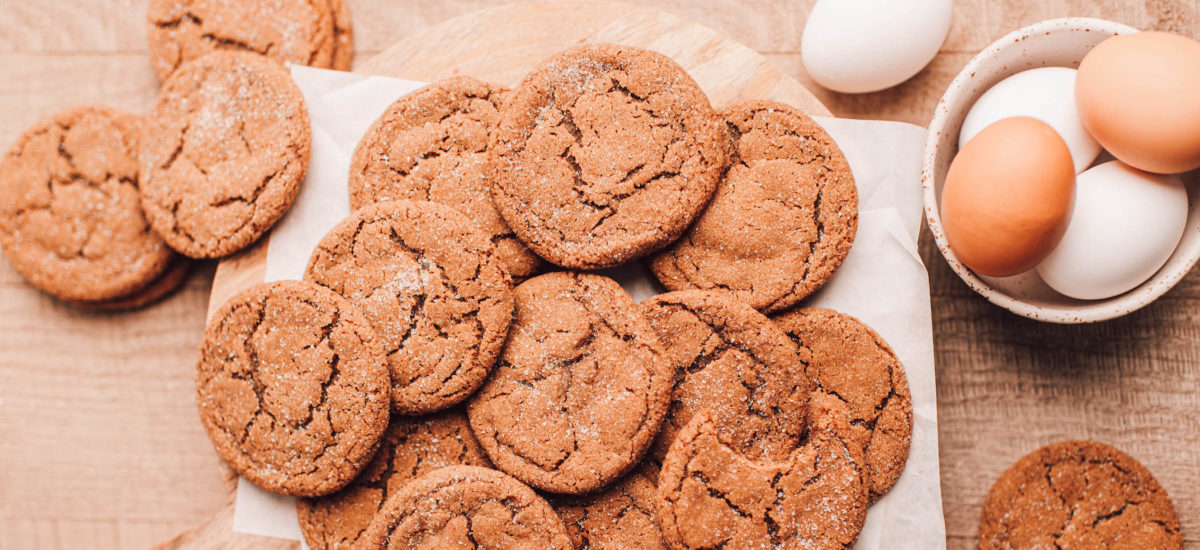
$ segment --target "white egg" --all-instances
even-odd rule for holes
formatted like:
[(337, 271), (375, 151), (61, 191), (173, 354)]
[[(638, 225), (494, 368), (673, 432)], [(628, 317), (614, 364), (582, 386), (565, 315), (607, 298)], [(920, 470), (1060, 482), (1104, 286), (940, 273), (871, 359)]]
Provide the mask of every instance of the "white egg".
[(817, 0), (806, 22), (801, 45), (802, 59), (808, 73), (818, 84), (838, 92), (861, 93), (877, 91), (897, 85), (915, 75), (934, 58), (950, 29), (953, 7), (952, 0)]
[(1076, 173), (1081, 173), (1088, 168), (1100, 153), (1101, 146), (1088, 132), (1083, 125), (1076, 108), (1074, 88), (1077, 70), (1061, 67), (1044, 67), (1021, 72), (1004, 79), (985, 92), (970, 109), (963, 123), (959, 138), (959, 148), (987, 126), (1002, 119), (1017, 116), (1029, 116), (1044, 121), (1057, 131), (1066, 143), (1071, 153)]
[(1037, 268), (1037, 272), (1050, 287), (1066, 296), (1088, 300), (1109, 298), (1129, 291), (1153, 276), (1172, 255), (1184, 233), (1189, 209), (1186, 189), (1178, 176), (1149, 174), (1130, 167), (1117, 160), (1089, 169), (1077, 177), (1075, 204), (1065, 235), (1059, 245)]

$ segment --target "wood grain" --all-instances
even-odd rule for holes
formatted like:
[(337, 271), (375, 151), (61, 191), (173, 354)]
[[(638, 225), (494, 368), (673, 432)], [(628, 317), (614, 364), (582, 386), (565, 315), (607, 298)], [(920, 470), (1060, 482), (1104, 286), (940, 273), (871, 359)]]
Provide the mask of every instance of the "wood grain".
[[(86, 315), (61, 306), (26, 286), (4, 260), (0, 264), (0, 548), (146, 548), (203, 521), (209, 533), (222, 530), (217, 513), (226, 506), (223, 474), (192, 411), (191, 366), (200, 335), (213, 267), (194, 274), (184, 290), (157, 307), (127, 315)], [(1124, 319), (1093, 326), (1057, 327), (1025, 321), (991, 306), (962, 285), (926, 241), (923, 248), (931, 279), (937, 360), (943, 495), (950, 548), (972, 548), (981, 502), (993, 478), (1022, 453), (1060, 438), (1094, 437), (1119, 445), (1147, 465), (1169, 491), (1183, 520), (1187, 547), (1200, 549), (1200, 419), (1200, 276), (1194, 273), (1157, 303)], [(0, 148), (42, 116), (72, 105), (94, 102), (146, 113), (158, 88), (145, 56), (144, 0), (0, 0)], [(926, 123), (943, 89), (974, 53), (1010, 30), (1046, 18), (1083, 14), (1200, 37), (1200, 0), (955, 0), (955, 25), (938, 58), (917, 77), (891, 90), (855, 97), (812, 88), (819, 100), (840, 116)], [(800, 31), (813, 0), (644, 0), (637, 5), (657, 8), (713, 28), (762, 53), (786, 73), (808, 85), (799, 57)], [(501, 4), (502, 0), (352, 0), (360, 62), (397, 41), (457, 15)], [(264, 539), (254, 538), (240, 547), (251, 548)]]

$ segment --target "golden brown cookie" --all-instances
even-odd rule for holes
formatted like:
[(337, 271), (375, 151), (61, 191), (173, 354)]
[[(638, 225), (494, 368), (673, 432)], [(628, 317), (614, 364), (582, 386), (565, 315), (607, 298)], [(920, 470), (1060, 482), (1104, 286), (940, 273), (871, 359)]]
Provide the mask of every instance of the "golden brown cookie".
[(682, 68), (661, 54), (624, 46), (593, 44), (574, 47), (545, 60), (526, 76), (502, 110), (500, 126), (492, 145), (497, 179), (492, 190), (495, 205), (507, 223), (532, 250), (553, 263), (572, 269), (591, 269), (614, 266), (655, 251), (678, 237), (710, 200), (727, 160), (723, 126), (702, 90)]
[(726, 292), (690, 290), (661, 294), (642, 303), (641, 310), (659, 337), (674, 372), (674, 386), (670, 408), (652, 452), (661, 461), (679, 431), (701, 410), (712, 409), (721, 422), (717, 427), (737, 452), (753, 457), (774, 455), (794, 448), (803, 438), (812, 383), (805, 375), (794, 345), (787, 336), (765, 316)]
[(370, 461), (388, 424), (388, 372), (382, 348), (365, 317), (345, 299), (322, 287), (301, 281), (286, 281), (256, 285), (231, 298), (210, 319), (201, 348), (196, 377), (197, 398), (201, 419), (218, 454), (238, 473), (262, 488), (287, 495), (312, 497), (332, 493), (349, 483)]
[(723, 112), (732, 140), (729, 167), (710, 205), (683, 238), (653, 258), (650, 266), (661, 282), (670, 289), (725, 289), (762, 312), (776, 312), (792, 306), (824, 285), (843, 262), (852, 245), (857, 229), (857, 191), (848, 163), (834, 141), (821, 127), (795, 108), (777, 102), (751, 101), (733, 105)]
[(311, 142), (311, 128), (304, 99), (286, 69), (255, 53), (217, 51), (184, 66), (166, 82), (151, 117), (140, 160), (142, 179), (143, 206), (152, 227), (174, 249), (193, 258), (213, 258), (227, 256), (253, 243), (281, 218), (295, 198), (308, 167)]
[(171, 262), (166, 271), (143, 288), (129, 295), (98, 301), (67, 301), (71, 306), (85, 311), (106, 312), (115, 312), (142, 308), (158, 302), (174, 292), (186, 281), (192, 267), (193, 261), (177, 255)]
[(382, 201), (401, 199), (434, 201), (454, 207), (476, 223), (490, 236), (510, 274), (518, 278), (531, 276), (541, 260), (521, 243), (493, 206), (490, 192), (493, 171), (488, 160), (489, 140), (498, 120), (500, 107), (510, 93), (504, 88), (466, 77), (455, 77), (431, 85), (397, 100), (367, 131), (352, 156), (349, 183), (350, 202), (353, 210)]
[(472, 466), (450, 466), (423, 475), (407, 485), (397, 494), (391, 497), (363, 535), (358, 550), (441, 549), (460, 548), (534, 550), (572, 550), (571, 542), (561, 521), (547, 503), (531, 489), (509, 476), (494, 470)]
[(312, 550), (351, 550), (390, 495), (398, 493), (407, 483), (421, 475), (446, 466), (463, 465), (490, 467), (491, 463), (471, 432), (464, 409), (456, 408), (422, 417), (393, 417), (380, 446), (371, 462), (350, 485), (333, 494), (315, 499), (301, 499), (297, 501), (298, 520), (306, 542)]
[(348, 297), (371, 322), (384, 345), (392, 375), (392, 409), (403, 414), (421, 414), (446, 408), (462, 401), (483, 384), (504, 343), (511, 320), (513, 305), (511, 282), (491, 241), (471, 220), (449, 206), (431, 202), (402, 200), (380, 203), (355, 212), (324, 237), (312, 255), (304, 278)]
[(1041, 548), (1077, 550), (1094, 548), (1176, 550), (1183, 547), (1179, 519), (1169, 497), (1150, 472), (1134, 459), (1109, 445), (1090, 441), (1065, 441), (1040, 448), (1017, 461), (999, 477), (991, 489), (984, 505), (978, 540), (980, 549)]
[(148, 37), (151, 63), (160, 80), (165, 80), (184, 64), (214, 51), (246, 51), (266, 56), (280, 63), (292, 63), (324, 68), (349, 69), (347, 55), (352, 55), (349, 14), (343, 0), (151, 0), (147, 9)]
[(663, 550), (667, 548), (657, 522), (655, 508), (657, 469), (653, 464), (644, 464), (601, 492), (577, 496), (559, 496), (550, 499), (551, 505), (562, 519), (576, 549), (607, 550)]
[(839, 550), (852, 548), (863, 526), (868, 503), (867, 491), (855, 451), (835, 435), (833, 418), (818, 414), (805, 443), (781, 455), (756, 459), (740, 453), (721, 434), (723, 421), (715, 411), (705, 409), (693, 417), (675, 440), (667, 454), (659, 478), (657, 496), (659, 520), (665, 539), (672, 549), (742, 548), (792, 550)]
[(486, 385), (469, 401), (468, 410), (472, 428), (496, 467), (539, 489), (556, 493), (579, 494), (596, 490), (619, 478), (636, 464), (657, 433), (667, 407), (671, 381), (671, 366), (664, 360), (658, 340), (630, 297), (614, 281), (597, 275), (556, 272), (533, 278), (516, 287), (514, 323), (505, 349)]
[(0, 162), (0, 244), (6, 257), (23, 277), (38, 288), (61, 299), (76, 302), (99, 302), (137, 293), (163, 274), (175, 255), (150, 228), (143, 213), (139, 191), (138, 152), (144, 125), (143, 118), (102, 107), (81, 107), (63, 111), (43, 119), (23, 134)]
[(828, 309), (806, 308), (789, 311), (771, 318), (796, 343), (807, 377), (816, 383), (816, 391), (836, 398), (844, 405), (851, 420), (848, 432), (839, 434), (845, 441), (854, 443), (862, 447), (865, 457), (864, 468), (872, 501), (876, 500), (893, 486), (903, 471), (908, 457), (913, 427), (912, 401), (903, 365), (887, 343), (872, 329), (853, 317)]

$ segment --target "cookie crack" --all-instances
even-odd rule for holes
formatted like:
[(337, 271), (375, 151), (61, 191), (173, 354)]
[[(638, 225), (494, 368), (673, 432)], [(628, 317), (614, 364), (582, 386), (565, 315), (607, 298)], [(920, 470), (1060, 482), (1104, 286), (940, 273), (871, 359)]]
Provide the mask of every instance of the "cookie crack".
[[(737, 343), (725, 334), (729, 327), (707, 321), (700, 310), (678, 303), (668, 303), (662, 305), (677, 312), (685, 312), (691, 315), (695, 321), (700, 323), (712, 330), (712, 336), (718, 339), (719, 343), (716, 347), (694, 358), (691, 363), (681, 369), (676, 369), (676, 390), (686, 377), (682, 374), (694, 374), (705, 369), (726, 352), (735, 351), (745, 354), (757, 365), (760, 371), (766, 371), (769, 363), (748, 346)], [(760, 391), (766, 389), (767, 384), (754, 385), (746, 381), (743, 377), (741, 369), (737, 369), (737, 376), (740, 384), (750, 391), (750, 400), (746, 409), (753, 415), (768, 419), (780, 412), (780, 407), (776, 404), (768, 405), (767, 410), (760, 410), (761, 404), (757, 398)], [(674, 419), (673, 408), (667, 412), (667, 417)], [(798, 390), (798, 386), (793, 386), (792, 391)], [(679, 402), (673, 398), (673, 403)]]
[[(230, 377), (249, 383), (255, 396), (256, 408), (252, 415), (252, 419), (245, 427), (239, 439), (239, 447), (244, 448), (251, 433), (251, 429), (256, 422), (261, 422), (260, 418), (266, 417), (271, 429), (282, 428), (290, 432), (307, 432), (309, 427), (315, 421), (317, 412), (323, 409), (328, 401), (328, 388), (341, 378), (340, 361), (340, 354), (335, 352), (330, 361), (330, 375), (320, 382), (320, 397), (317, 403), (308, 405), (308, 417), (299, 423), (283, 423), (265, 403), (266, 386), (257, 376), (263, 367), (254, 340), (265, 321), (269, 298), (264, 297), (257, 303), (256, 316), (248, 331), (242, 346), (249, 360), (250, 367), (247, 372), (231, 372)], [(341, 312), (334, 309), (332, 322), (320, 327), (321, 335), (317, 343), (304, 347), (310, 349), (319, 345), (327, 344), (332, 348), (331, 335), (341, 324)], [(319, 470), (318, 464), (328, 451), (340, 443), (341, 438), (335, 433), (319, 452), (315, 454), (311, 461), (311, 469), (296, 473), (300, 475), (307, 475)], [(301, 301), (317, 310), (323, 310), (317, 303), (307, 300)], [(225, 428), (221, 428), (231, 437), (235, 435)], [(326, 418), (330, 420), (329, 411), (325, 410)], [(246, 455), (246, 458), (257, 462), (252, 456)]]
[[(681, 173), (677, 170), (665, 169), (644, 180), (639, 182), (635, 176), (646, 170), (648, 163), (644, 162), (629, 170), (617, 180), (621, 183), (634, 182), (629, 191), (621, 193), (607, 193), (603, 203), (589, 197), (587, 190), (590, 186), (583, 177), (583, 171), (573, 150), (584, 146), (582, 133), (574, 120), (574, 116), (570, 109), (575, 105), (559, 106), (556, 101), (554, 108), (559, 112), (561, 119), (559, 126), (564, 127), (573, 140), (560, 155), (567, 163), (573, 175), (573, 189), (580, 203), (592, 209), (604, 212), (587, 232), (590, 236), (607, 220), (618, 213), (620, 202), (646, 189), (650, 184), (666, 178), (678, 177)], [(636, 95), (621, 83), (616, 77), (606, 74), (612, 81), (610, 88), (603, 93), (618, 92), (628, 97), (645, 113), (650, 116), (651, 125), (655, 127), (668, 127), (677, 128), (680, 124), (667, 121), (643, 105), (649, 100)], [(666, 155), (676, 144), (685, 141), (685, 137), (676, 137), (670, 142), (662, 146), (656, 166), (663, 167)], [(680, 136), (687, 136), (685, 128)]]
[[(236, 49), (255, 53), (269, 57), (279, 44), (270, 40), (265, 46), (257, 47), (244, 40), (220, 33), (215, 29), (206, 29), (202, 18), (189, 8), (183, 8), (181, 13), (176, 17), (154, 22), (155, 27), (160, 31), (167, 32), (174, 34), (186, 25), (196, 27), (202, 40), (210, 43), (219, 49)], [(308, 50), (305, 56), (307, 65), (314, 65), (323, 49), (333, 49), (334, 31), (329, 36), (320, 40), (314, 47), (306, 46)], [(182, 55), (178, 55), (174, 60), (170, 62), (172, 72), (180, 67), (186, 61)], [(311, 1), (306, 2), (317, 11), (321, 12), (321, 7)], [(327, 21), (332, 32), (334, 26), (332, 21)], [(334, 15), (330, 13), (331, 20)]]
[[(507, 495), (498, 497), (468, 498), (452, 493), (453, 486), (465, 482), (461, 479), (452, 479), (443, 482), (421, 498), (421, 502), (446, 503), (453, 503), (453, 508), (463, 508), (459, 511), (446, 510), (448, 517), (442, 516), (438, 518), (439, 526), (423, 526), (412, 536), (419, 536), (423, 542), (425, 535), (434, 534), (454, 517), (463, 517), (468, 523), (468, 538), (475, 548), (480, 548), (474, 539), (473, 518), (484, 505), (497, 503), (506, 508), (512, 516), (514, 523), (519, 523), (518, 517), (530, 507), (518, 502), (514, 497)], [(393, 518), (389, 518), (388, 527), (384, 536), (383, 548), (393, 548), (392, 541), (398, 527), (406, 522), (408, 518), (415, 514), (422, 514), (425, 508), (419, 505), (402, 510)], [(476, 485), (493, 485), (487, 482), (475, 482)], [(409, 543), (395, 546), (414, 546), (410, 540)]]
[[(73, 262), (77, 260), (88, 260), (86, 253), (95, 238), (101, 237), (100, 232), (94, 230), (95, 221), (54, 214), (53, 206), (58, 200), (58, 187), (66, 185), (79, 185), (100, 193), (110, 202), (116, 197), (106, 189), (104, 183), (115, 182), (120, 186), (128, 186), (136, 191), (138, 187), (136, 182), (127, 177), (119, 177), (107, 169), (98, 181), (84, 176), (66, 143), (67, 138), (75, 126), (74, 121), (58, 120), (51, 126), (29, 135), (26, 142), (52, 132), (56, 133), (56, 153), (70, 167), (65, 182), (52, 175), (45, 182), (46, 188), (51, 198), (45, 205), (24, 205), (15, 209), (11, 215), (16, 226), (24, 226), (23, 219), (33, 212), (45, 212), (62, 225), (68, 225), (71, 220), (88, 222), (84, 242), (68, 251), (60, 250), (50, 250), (39, 243), (37, 247), (66, 262)], [(138, 232), (140, 237), (151, 234), (151, 229), (144, 222)], [(20, 156), (24, 151), (23, 146), (8, 155), (12, 157)], [(122, 145), (129, 149), (122, 135)]]
[[(688, 475), (692, 480), (700, 484), (710, 498), (716, 499), (724, 502), (727, 509), (732, 511), (743, 519), (754, 519), (753, 514), (743, 510), (730, 500), (728, 496), (721, 491), (713, 487), (710, 478), (706, 475), (699, 471), (691, 470)], [(719, 542), (715, 548), (722, 548), (732, 540), (732, 534)]]
[[(469, 299), (464, 296), (458, 287), (438, 265), (429, 259), (425, 252), (409, 245), (393, 226), (388, 237), (400, 251), (418, 260), (420, 273), (436, 277), (442, 286), (450, 291), (456, 301), (467, 305), (470, 309), (452, 317), (450, 321), (455, 324), (468, 323), (476, 339), (482, 339), (486, 332), (479, 314), (482, 308), (483, 299)], [(430, 296), (425, 277), (418, 275), (421, 292), (415, 296), (415, 301), (409, 312), (409, 326), (396, 349), (388, 351), (390, 356), (404, 349), (417, 329), (424, 310), (431, 300), (436, 301), (438, 296)], [(445, 391), (445, 383), (453, 379), (467, 367), (476, 366), (478, 359), (476, 354), (467, 360), (458, 361), (451, 373), (442, 377), (442, 384), (431, 393), (438, 394)], [(429, 326), (435, 330), (442, 339), (450, 339), (450, 334), (438, 323), (429, 320)], [(431, 371), (419, 374), (409, 385), (410, 387), (418, 381), (438, 374)], [(476, 278), (482, 269), (481, 264), (476, 264)], [(461, 393), (465, 389), (459, 389), (448, 394)]]

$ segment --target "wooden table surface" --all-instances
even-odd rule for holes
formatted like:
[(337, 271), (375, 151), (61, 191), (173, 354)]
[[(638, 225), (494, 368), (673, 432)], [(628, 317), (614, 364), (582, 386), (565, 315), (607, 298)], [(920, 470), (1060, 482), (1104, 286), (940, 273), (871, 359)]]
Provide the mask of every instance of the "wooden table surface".
[[(209, 518), (227, 503), (224, 474), (197, 420), (183, 425), (161, 419), (193, 415), (193, 364), (214, 265), (201, 266), (182, 291), (152, 309), (117, 315), (84, 314), (56, 303), (26, 285), (7, 262), (0, 259), (0, 548), (145, 548)], [(1188, 547), (1200, 549), (1200, 280), (1198, 271), (1152, 306), (1119, 320), (1091, 326), (1060, 327), (1027, 321), (991, 306), (958, 281), (925, 238), (921, 248), (930, 271), (937, 366), (943, 496), (949, 547), (972, 548), (982, 502), (993, 479), (1016, 458), (1040, 445), (1067, 438), (1091, 438), (1115, 444), (1144, 463), (1166, 487), (1180, 514)], [(0, 148), (6, 148), (24, 129), (43, 116), (72, 105), (95, 103), (147, 113), (158, 87), (145, 55), (144, 0), (0, 0)], [(1072, 15), (1100, 17), (1200, 38), (1200, 0), (956, 0), (954, 28), (934, 63), (914, 79), (890, 91), (858, 96), (839, 95), (810, 86), (837, 116), (927, 123), (943, 89), (973, 54), (1011, 29), (1043, 19)], [(807, 84), (798, 52), (803, 24), (813, 0), (654, 0), (641, 2), (712, 27), (756, 49)], [(466, 12), (502, 2), (484, 0), (351, 0), (360, 62), (409, 33)]]

